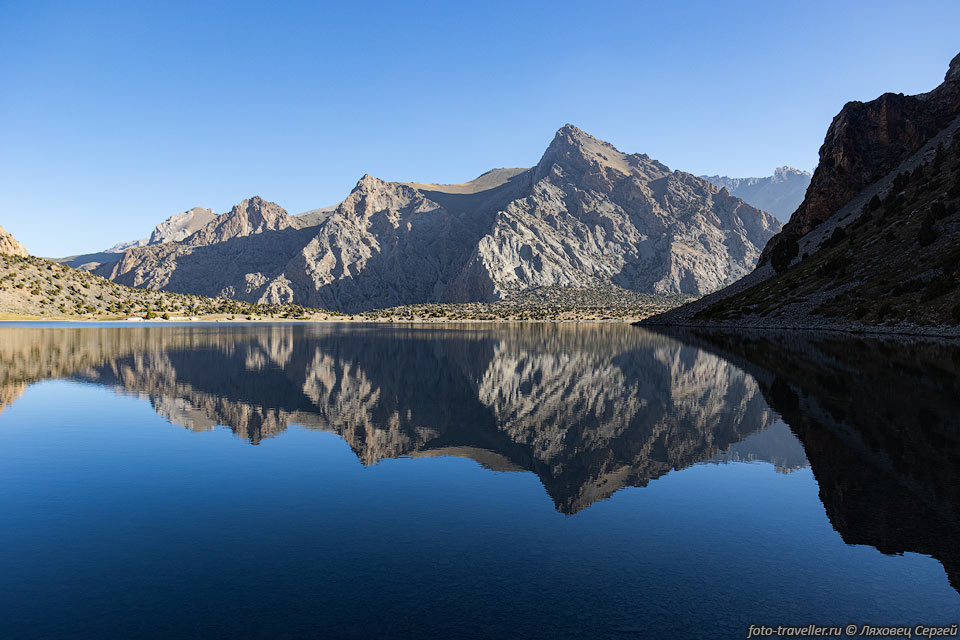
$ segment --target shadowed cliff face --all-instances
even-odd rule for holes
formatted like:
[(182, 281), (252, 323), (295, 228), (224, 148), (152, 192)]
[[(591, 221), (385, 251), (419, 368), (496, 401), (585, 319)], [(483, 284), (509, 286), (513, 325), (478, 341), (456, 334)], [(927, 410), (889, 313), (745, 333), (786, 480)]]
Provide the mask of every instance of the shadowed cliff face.
[(771, 405), (801, 441), (820, 488), (820, 496), (832, 525), (848, 544), (868, 544), (885, 553), (919, 552), (937, 558), (943, 565), (954, 588), (960, 590), (960, 478), (960, 345), (949, 343), (860, 339), (824, 334), (742, 334), (696, 331), (679, 336), (688, 343), (711, 351), (749, 372)]
[(785, 241), (798, 238), (829, 218), (865, 188), (896, 169), (901, 162), (917, 151), (960, 113), (960, 54), (950, 64), (943, 83), (928, 93), (912, 96), (887, 93), (872, 101), (847, 103), (831, 123), (819, 152), (820, 159), (803, 201), (780, 233), (769, 242), (760, 259), (761, 264), (769, 260), (775, 246)]
[(460, 454), (493, 469), (534, 471), (561, 512), (574, 513), (626, 486), (641, 486), (671, 471), (713, 458), (737, 442), (776, 421), (753, 378), (708, 352), (624, 326), (545, 325), (450, 329), (299, 327), (126, 329), (0, 330), (0, 362), (5, 363), (3, 386), (13, 396), (34, 381), (59, 377), (105, 385), (119, 392), (148, 398), (157, 412), (177, 424), (201, 433), (223, 424), (254, 445), (295, 425), (338, 433), (366, 465), (386, 458)]

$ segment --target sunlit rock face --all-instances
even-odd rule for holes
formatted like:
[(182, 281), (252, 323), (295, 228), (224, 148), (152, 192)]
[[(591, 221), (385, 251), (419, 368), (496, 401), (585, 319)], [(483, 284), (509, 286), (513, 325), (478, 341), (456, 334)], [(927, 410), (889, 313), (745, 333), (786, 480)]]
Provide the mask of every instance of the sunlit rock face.
[(24, 257), (29, 255), (29, 254), (23, 245), (12, 236), (11, 234), (0, 227), (0, 254), (6, 254)]
[(290, 302), (349, 312), (413, 303), (496, 301), (535, 287), (618, 287), (649, 293), (702, 295), (734, 281), (754, 268), (763, 246), (780, 228), (779, 221), (706, 180), (665, 166), (643, 154), (627, 154), (569, 124), (559, 130), (536, 166), (528, 169), (495, 169), (467, 183), (452, 185), (387, 182), (365, 174), (342, 203), (319, 217), (291, 216), (278, 205), (254, 196), (178, 240), (128, 249), (119, 260), (102, 265), (97, 273), (127, 285), (264, 302)]

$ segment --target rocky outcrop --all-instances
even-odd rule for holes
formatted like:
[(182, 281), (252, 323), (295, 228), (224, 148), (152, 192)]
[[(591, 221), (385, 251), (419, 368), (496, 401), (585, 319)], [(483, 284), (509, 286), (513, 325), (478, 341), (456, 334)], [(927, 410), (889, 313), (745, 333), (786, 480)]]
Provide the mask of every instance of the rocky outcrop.
[(801, 203), (811, 180), (811, 173), (784, 166), (776, 169), (771, 177), (732, 178), (718, 175), (700, 176), (718, 187), (724, 187), (733, 195), (756, 207), (773, 215), (781, 222), (786, 222)]
[(28, 256), (29, 254), (23, 245), (1, 227), (0, 228), (0, 254), (6, 254), (24, 257)]
[[(351, 312), (413, 303), (495, 301), (532, 288), (547, 286), (580, 287), (616, 286), (634, 291), (701, 295), (731, 282), (753, 269), (764, 243), (780, 228), (775, 219), (703, 179), (671, 169), (644, 155), (628, 155), (568, 124), (557, 133), (537, 166), (531, 169), (496, 169), (468, 183), (456, 185), (387, 182), (365, 175), (342, 204), (321, 216), (290, 216), (278, 206), (258, 199), (247, 200), (176, 244), (132, 249), (102, 274), (125, 284), (184, 292), (227, 295), (246, 300), (291, 302)], [(241, 242), (255, 233), (264, 235), (259, 241)]]

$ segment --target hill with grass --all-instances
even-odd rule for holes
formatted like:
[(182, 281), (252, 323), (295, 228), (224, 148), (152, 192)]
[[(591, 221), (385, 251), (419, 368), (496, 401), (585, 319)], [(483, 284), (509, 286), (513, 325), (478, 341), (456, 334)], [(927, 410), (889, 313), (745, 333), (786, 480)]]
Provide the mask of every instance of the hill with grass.
[(125, 287), (83, 270), (76, 269), (44, 258), (3, 253), (0, 257), (0, 316), (46, 319), (119, 319), (133, 317), (148, 319), (168, 319), (221, 316), (295, 319), (329, 315), (324, 312), (293, 305), (248, 303), (223, 297), (213, 298)]

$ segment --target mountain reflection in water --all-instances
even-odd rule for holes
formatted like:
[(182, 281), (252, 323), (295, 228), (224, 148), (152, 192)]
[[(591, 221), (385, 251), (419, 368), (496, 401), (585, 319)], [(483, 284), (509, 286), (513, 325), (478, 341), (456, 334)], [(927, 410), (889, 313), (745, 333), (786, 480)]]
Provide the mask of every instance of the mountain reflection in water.
[(690, 333), (665, 334), (619, 325), (534, 325), (417, 327), (350, 325), (250, 325), (236, 326), (9, 328), (0, 329), (0, 404), (9, 404), (32, 383), (56, 377), (92, 383), (145, 399), (171, 422), (201, 433), (223, 424), (254, 445), (295, 425), (335, 433), (346, 441), (363, 464), (399, 457), (463, 456), (495, 471), (531, 471), (537, 475), (559, 511), (571, 515), (627, 486), (642, 486), (671, 471), (704, 462), (767, 460), (783, 473), (806, 466), (809, 460), (830, 522), (848, 544), (870, 544), (886, 554), (913, 551), (936, 557), (944, 566), (955, 589), (960, 589), (960, 558), (954, 542), (960, 538), (960, 386), (960, 349), (935, 343), (812, 335), (796, 336)]

